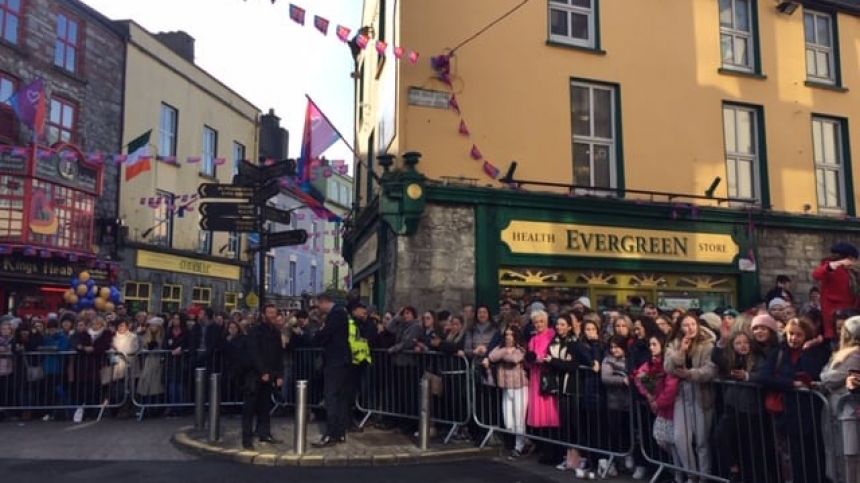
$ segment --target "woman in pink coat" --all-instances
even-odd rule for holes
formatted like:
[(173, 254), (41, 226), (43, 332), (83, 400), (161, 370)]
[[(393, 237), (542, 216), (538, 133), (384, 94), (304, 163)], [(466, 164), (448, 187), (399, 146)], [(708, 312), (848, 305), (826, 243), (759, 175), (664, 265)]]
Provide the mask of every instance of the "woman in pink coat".
[(551, 394), (546, 395), (541, 393), (541, 376), (543, 372), (551, 370), (544, 361), (555, 335), (554, 329), (549, 328), (548, 314), (542, 310), (532, 311), (531, 318), (536, 332), (529, 342), (526, 358), (529, 363), (529, 391), (528, 396), (529, 404), (527, 414), (527, 425), (533, 428), (556, 428), (560, 425), (557, 395)]

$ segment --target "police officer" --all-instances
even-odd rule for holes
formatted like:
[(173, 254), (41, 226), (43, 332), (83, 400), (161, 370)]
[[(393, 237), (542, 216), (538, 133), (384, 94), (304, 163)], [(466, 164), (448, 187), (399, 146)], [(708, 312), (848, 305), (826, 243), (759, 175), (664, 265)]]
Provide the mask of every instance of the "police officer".
[[(264, 309), (263, 319), (260, 324), (252, 328), (245, 340), (245, 357), (248, 364), (244, 378), (242, 420), (242, 444), (245, 449), (253, 449), (252, 435), (256, 434), (261, 442), (273, 444), (283, 443), (271, 435), (270, 418), (273, 386), (281, 389), (284, 381), (283, 366), (284, 348), (281, 337), (281, 332), (277, 326), (278, 310), (273, 304), (267, 304)], [(252, 430), (255, 416), (256, 418), (256, 431)]]
[(322, 448), (345, 442), (345, 435), (349, 420), (350, 395), (353, 387), (349, 380), (352, 375), (352, 354), (349, 344), (349, 315), (344, 306), (335, 303), (334, 293), (326, 292), (318, 297), (318, 306), (326, 316), (322, 327), (314, 338), (314, 344), (323, 348), (323, 366), (324, 396), (326, 412), (326, 431), (318, 443), (312, 443), (314, 447)]

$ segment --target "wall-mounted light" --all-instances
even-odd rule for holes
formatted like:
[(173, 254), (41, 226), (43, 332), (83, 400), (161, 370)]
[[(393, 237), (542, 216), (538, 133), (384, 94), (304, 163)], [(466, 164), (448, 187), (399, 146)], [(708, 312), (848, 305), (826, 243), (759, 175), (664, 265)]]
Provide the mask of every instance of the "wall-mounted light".
[(776, 8), (781, 13), (788, 15), (792, 15), (797, 9), (801, 5), (796, 1), (780, 1)]

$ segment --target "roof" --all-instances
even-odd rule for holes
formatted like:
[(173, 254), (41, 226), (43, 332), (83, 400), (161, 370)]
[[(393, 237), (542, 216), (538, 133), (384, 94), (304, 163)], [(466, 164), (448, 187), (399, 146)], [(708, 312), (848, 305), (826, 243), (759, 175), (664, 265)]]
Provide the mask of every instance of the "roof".
[(856, 15), (860, 15), (860, 0), (802, 0), (802, 4), (813, 6), (824, 6), (836, 9), (843, 12)]

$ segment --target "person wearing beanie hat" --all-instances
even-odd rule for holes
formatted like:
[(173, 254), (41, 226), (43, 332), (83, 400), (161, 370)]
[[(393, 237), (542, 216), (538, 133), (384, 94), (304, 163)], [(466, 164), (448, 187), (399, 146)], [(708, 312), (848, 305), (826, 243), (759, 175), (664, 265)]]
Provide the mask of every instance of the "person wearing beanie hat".
[(719, 315), (714, 312), (706, 312), (701, 315), (700, 319), (704, 321), (706, 326), (715, 336), (719, 336), (721, 332), (721, 319)]
[[(857, 427), (856, 416), (860, 406), (857, 402), (843, 403), (851, 390), (848, 386), (853, 376), (855, 387), (860, 383), (860, 316), (850, 317), (843, 325), (839, 349), (832, 356), (826, 367), (821, 372), (821, 383), (829, 394), (830, 408), (841, 408), (841, 411), (832, 416), (841, 430), (842, 438), (830, 433), (835, 429), (828, 425), (823, 425), (825, 451), (830, 458), (826, 461), (844, 461), (843, 468), (838, 469), (828, 464), (828, 476), (834, 481), (860, 481), (860, 434)], [(844, 447), (838, 448), (830, 442), (840, 438)]]
[(855, 246), (845, 242), (838, 242), (831, 247), (831, 256), (824, 259), (813, 272), (812, 277), (820, 283), (823, 324), (823, 335), (825, 339), (832, 340), (837, 337), (834, 314), (840, 309), (857, 307), (860, 296), (860, 269), (855, 265), (860, 254)]
[(582, 305), (583, 308), (587, 309), (591, 309), (591, 303), (590, 299), (586, 296), (583, 296), (578, 298), (574, 304), (575, 307), (577, 304)]

